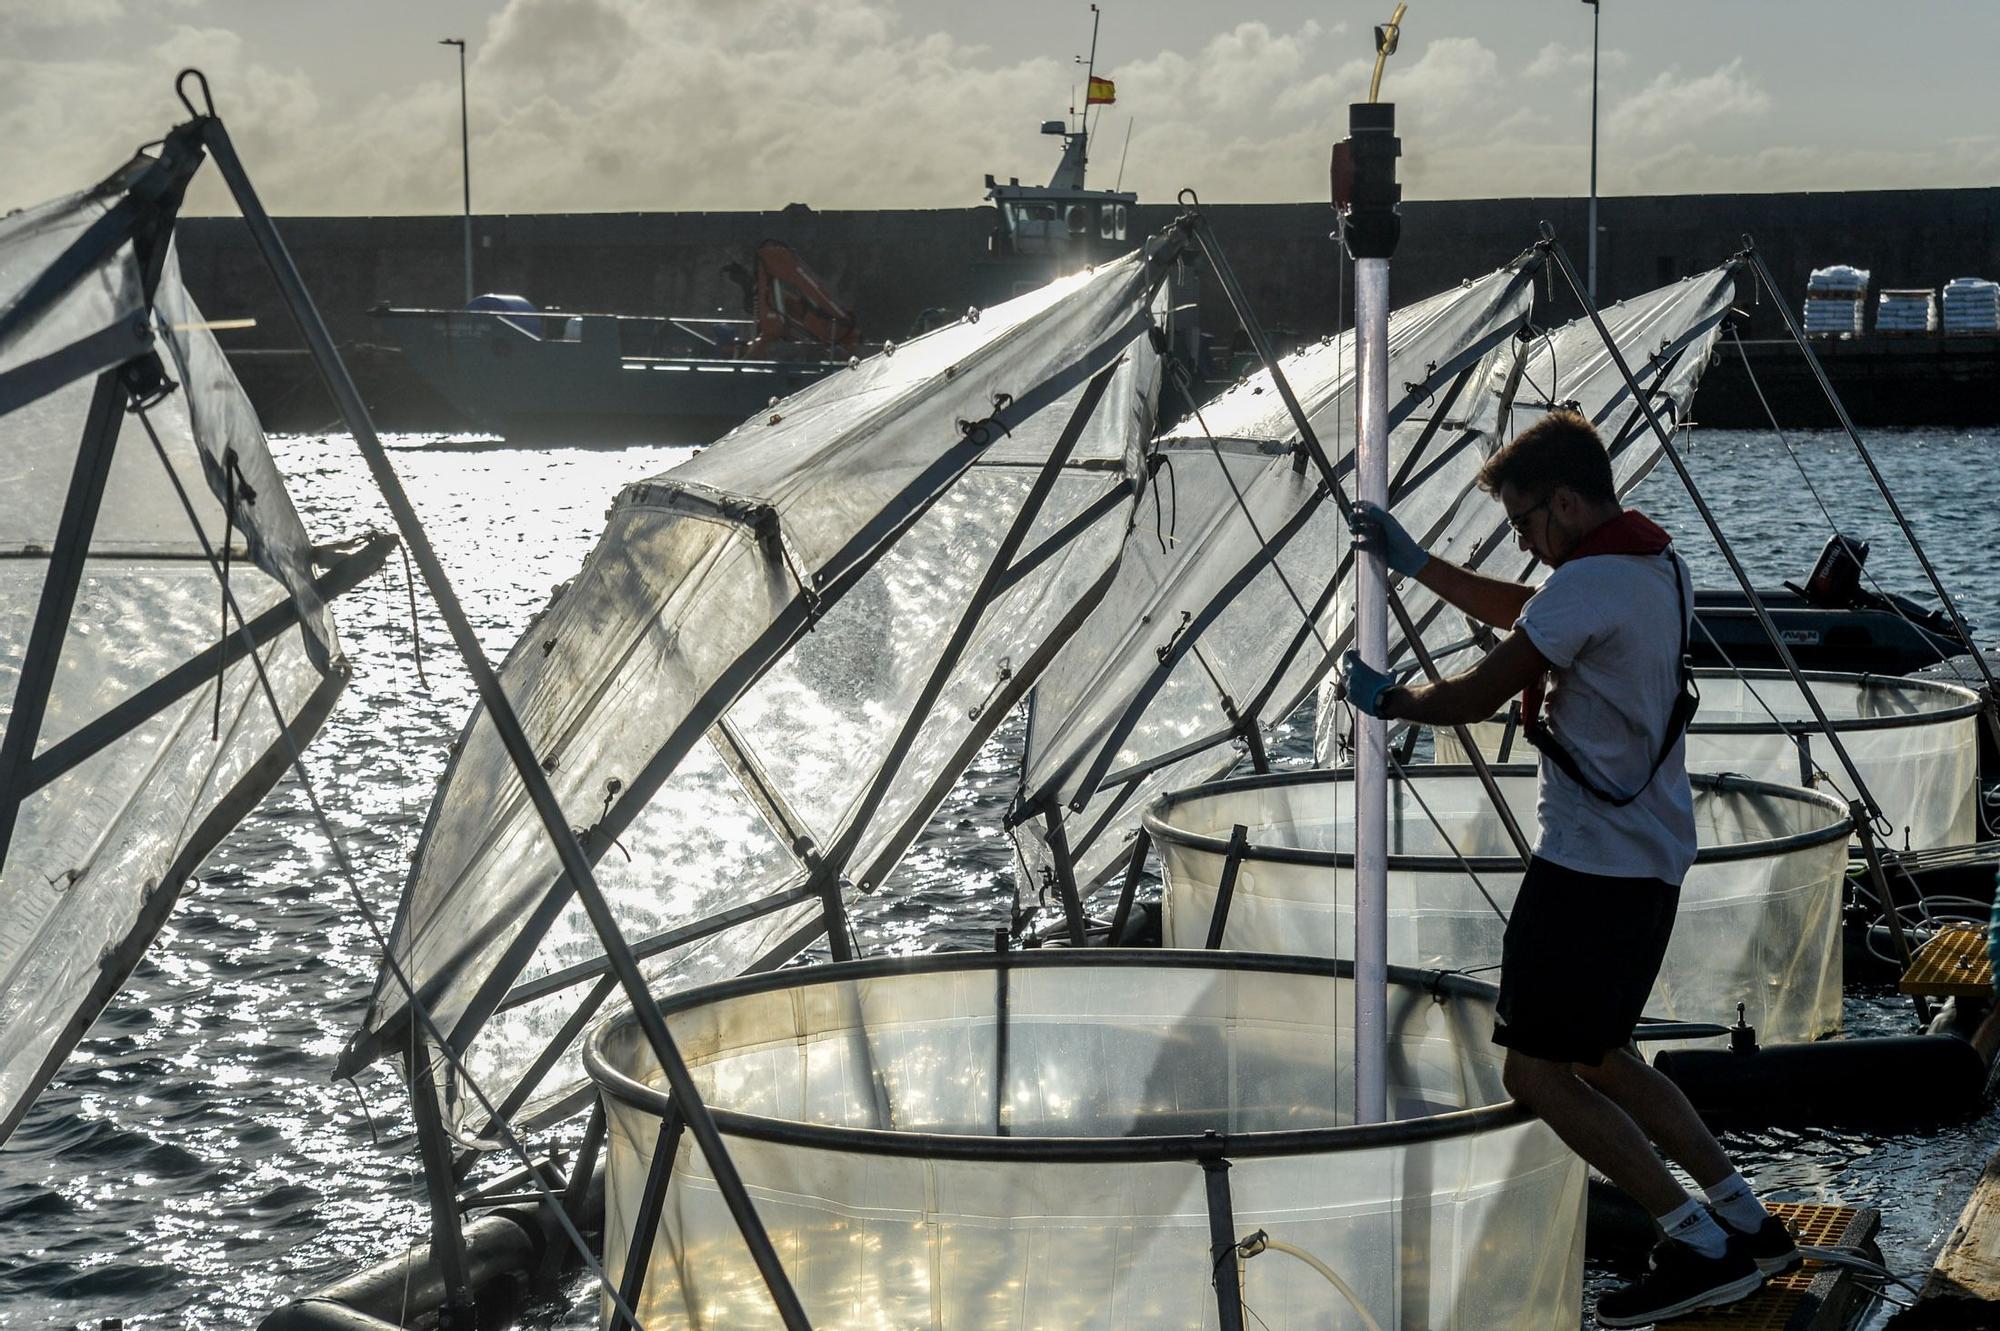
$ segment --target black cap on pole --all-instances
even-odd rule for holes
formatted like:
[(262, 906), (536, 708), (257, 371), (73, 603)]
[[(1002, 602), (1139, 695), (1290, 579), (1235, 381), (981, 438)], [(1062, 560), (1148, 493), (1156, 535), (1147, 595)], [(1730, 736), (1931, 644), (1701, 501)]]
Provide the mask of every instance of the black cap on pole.
[(1400, 186), (1395, 179), (1395, 162), (1400, 153), (1400, 142), (1395, 133), (1394, 103), (1369, 102), (1350, 105), (1350, 137), (1334, 145), (1330, 171), (1332, 200), (1341, 217), (1340, 237), (1351, 259), (1392, 257), (1400, 234)]

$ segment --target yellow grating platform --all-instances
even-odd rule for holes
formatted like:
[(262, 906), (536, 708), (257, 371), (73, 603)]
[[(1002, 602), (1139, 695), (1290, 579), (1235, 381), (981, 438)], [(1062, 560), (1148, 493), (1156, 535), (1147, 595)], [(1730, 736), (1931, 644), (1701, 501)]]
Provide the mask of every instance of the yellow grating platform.
[[(1809, 1260), (1796, 1270), (1768, 1281), (1757, 1294), (1732, 1305), (1657, 1324), (1658, 1331), (1679, 1328), (1688, 1331), (1787, 1331), (1814, 1279), (1826, 1271), (1825, 1263)], [(1801, 1247), (1839, 1248), (1858, 1212), (1853, 1208), (1834, 1204), (1774, 1203), (1766, 1207), (1789, 1225)]]
[(1993, 993), (1993, 977), (1985, 930), (1977, 925), (1942, 929), (1915, 952), (1910, 966), (1899, 982), (1900, 993), (1930, 997), (1990, 997)]

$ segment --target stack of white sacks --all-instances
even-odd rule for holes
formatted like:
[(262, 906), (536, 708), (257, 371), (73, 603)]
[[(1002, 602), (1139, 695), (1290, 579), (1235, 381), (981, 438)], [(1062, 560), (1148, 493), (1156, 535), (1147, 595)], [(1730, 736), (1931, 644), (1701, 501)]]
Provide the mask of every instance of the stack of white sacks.
[(2000, 330), (2000, 284), (1985, 279), (1962, 277), (1951, 280), (1943, 290), (1944, 330), (1947, 335), (1993, 335)]
[(1807, 336), (1855, 335), (1863, 332), (1864, 304), (1870, 279), (1870, 272), (1845, 265), (1834, 266), (1813, 270), (1809, 277), (1804, 308), (1804, 325)]
[(1876, 316), (1875, 327), (1878, 333), (1911, 334), (1936, 332), (1938, 325), (1936, 294), (1928, 289), (1883, 289), (1880, 293)]

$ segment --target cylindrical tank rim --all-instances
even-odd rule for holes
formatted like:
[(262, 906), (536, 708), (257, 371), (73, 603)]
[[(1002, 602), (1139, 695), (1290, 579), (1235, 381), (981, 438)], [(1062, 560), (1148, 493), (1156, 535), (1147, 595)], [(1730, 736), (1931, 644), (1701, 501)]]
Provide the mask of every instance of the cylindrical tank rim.
[[(1782, 837), (1699, 849), (1696, 865), (1770, 857), (1837, 841), (1845, 844), (1852, 834), (1852, 822), (1845, 806), (1825, 793), (1727, 774), (1692, 773), (1689, 777), (1692, 787), (1720, 792), (1739, 791), (1820, 805), (1832, 816), (1828, 826)], [(1143, 815), (1143, 825), (1157, 844), (1174, 844), (1221, 855), (1229, 852), (1228, 838), (1187, 832), (1166, 820), (1173, 807), (1195, 798), (1280, 786), (1351, 782), (1352, 770), (1315, 768), (1235, 777), (1165, 792), (1154, 799)], [(1462, 871), (1467, 865), (1475, 872), (1516, 872), (1523, 867), (1519, 857), (1390, 854), (1389, 868), (1417, 872)], [(1353, 853), (1271, 845), (1252, 840), (1245, 846), (1244, 860), (1345, 868), (1353, 866)], [(1474, 779), (1477, 770), (1469, 765), (1414, 764), (1390, 775), (1391, 783), (1425, 777)], [(1531, 764), (1488, 765), (1498, 777), (1531, 777), (1537, 772)]]
[[(1295, 1130), (1123, 1137), (983, 1136), (870, 1129), (806, 1123), (709, 1107), (719, 1129), (726, 1135), (788, 1145), (864, 1154), (966, 1161), (1130, 1163), (1331, 1153), (1462, 1137), (1528, 1121), (1531, 1116), (1511, 1099), (1491, 1105), (1384, 1123)], [(1352, 961), (1304, 956), (1176, 949), (1048, 948), (1005, 953), (973, 951), (872, 958), (744, 976), (696, 988), (659, 1000), (659, 1010), (668, 1017), (703, 1005), (763, 993), (827, 983), (958, 971), (1063, 969), (1068, 967), (1197, 969), (1351, 979)], [(604, 1045), (636, 1021), (630, 1012), (599, 1025), (585, 1044), (583, 1062), (602, 1093), (657, 1116), (672, 1112), (671, 1098), (610, 1065)], [(1391, 965), (1390, 983), (1427, 992), (1492, 998), (1496, 987), (1459, 973)]]
[[(1979, 695), (1970, 689), (1943, 681), (1869, 672), (1857, 674), (1823, 671), (1800, 671), (1809, 684), (1834, 684), (1854, 686), (1862, 690), (1877, 681), (1916, 691), (1935, 694), (1951, 701), (1932, 710), (1873, 717), (1829, 718), (1830, 729), (1840, 733), (1885, 730), (1944, 723), (1978, 715), (1982, 705)], [(1751, 682), (1793, 682), (1789, 672), (1781, 669), (1732, 669), (1706, 666), (1693, 671), (1697, 681), (1741, 679)], [(1688, 728), (1694, 734), (1778, 734), (1782, 729), (1768, 718), (1741, 722), (1702, 722), (1698, 715)], [(1811, 737), (1821, 729), (1808, 714), (1787, 723)]]

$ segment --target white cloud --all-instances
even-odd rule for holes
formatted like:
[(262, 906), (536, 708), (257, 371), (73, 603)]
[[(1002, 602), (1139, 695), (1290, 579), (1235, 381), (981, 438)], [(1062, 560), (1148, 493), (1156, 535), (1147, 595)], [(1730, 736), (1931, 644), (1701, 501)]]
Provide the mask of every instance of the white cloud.
[[(1563, 75), (1582, 75), (1587, 79), (1591, 64), (1591, 53), (1588, 47), (1570, 48), (1558, 43), (1547, 43), (1523, 70), (1523, 76), (1529, 79), (1545, 79)], [(1630, 64), (1630, 56), (1621, 49), (1600, 50), (1598, 60), (1600, 75), (1618, 73)]]
[(1416, 119), (1410, 123), (1436, 125), (1450, 122), (1460, 110), (1494, 100), (1499, 91), (1499, 62), (1494, 52), (1475, 38), (1445, 37), (1430, 42), (1414, 64), (1398, 69), (1393, 59), (1383, 81), (1383, 97), (1408, 110)]
[(1624, 194), (1673, 193), (1679, 182), (1698, 179), (1715, 193), (1761, 193), (1841, 189), (1850, 171), (1879, 189), (1924, 189), (1982, 186), (2000, 169), (2000, 139), (1959, 140), (1934, 148), (1852, 147), (1841, 152), (1830, 173), (1827, 154), (1812, 146), (1776, 145), (1728, 153), (1681, 139), (1651, 154), (1622, 162), (1614, 177), (1614, 187)]
[(6, 0), (0, 7), (0, 32), (9, 29), (52, 29), (101, 24), (123, 16), (125, 9), (123, 0)]
[[(820, 208), (965, 207), (978, 203), (984, 173), (1040, 181), (1054, 168), (1059, 145), (1034, 127), (1064, 113), (1082, 73), (1065, 55), (1006, 60), (934, 27), (928, 6), (873, 0), (504, 0), (481, 31), (468, 31), (474, 208), (487, 212), (768, 209), (799, 199)], [(389, 86), (343, 81), (308, 49), (276, 59), (268, 39), (189, 19), (186, 0), (127, 9), (125, 22), (69, 40), (0, 46), (0, 210), (87, 186), (184, 114), (170, 91), (176, 69), (200, 65), (268, 206), (290, 213), (453, 213), (459, 205), (458, 87), (453, 62), (440, 55), (432, 78)], [(1093, 184), (1112, 184), (1131, 125), (1122, 183), (1153, 203), (1191, 185), (1208, 201), (1319, 199), (1329, 146), (1346, 132), (1346, 104), (1364, 96), (1373, 62), (1363, 26), (1234, 20), (1197, 39), (1101, 68), (1118, 82), (1118, 103), (1102, 116), (1091, 162)], [(1581, 193), (1588, 133), (1575, 108), (1581, 51), (1545, 47), (1520, 78), (1479, 38), (1449, 34), (1409, 39), (1388, 65), (1382, 93), (1400, 106), (1405, 193), (1409, 198)], [(1654, 192), (1744, 187), (1716, 179), (1702, 164), (1713, 125), (1766, 114), (1773, 100), (1738, 62), (1692, 78), (1671, 69), (1609, 109), (1606, 192)], [(1725, 142), (1716, 169), (1764, 188), (1851, 186), (1854, 160), (1772, 143), (1757, 162)], [(1884, 157), (1882, 183), (1976, 183), (2000, 174), (2000, 146), (1988, 135)], [(0, 0), (7, 13), (81, 13), (122, 0)], [(189, 203), (192, 211), (234, 211), (211, 171), (202, 173)]]
[(1741, 57), (1710, 73), (1683, 79), (1676, 68), (1657, 75), (1644, 89), (1616, 103), (1605, 119), (1607, 134), (1636, 138), (1666, 138), (1711, 121), (1759, 116), (1771, 107), (1771, 98), (1743, 72)]

